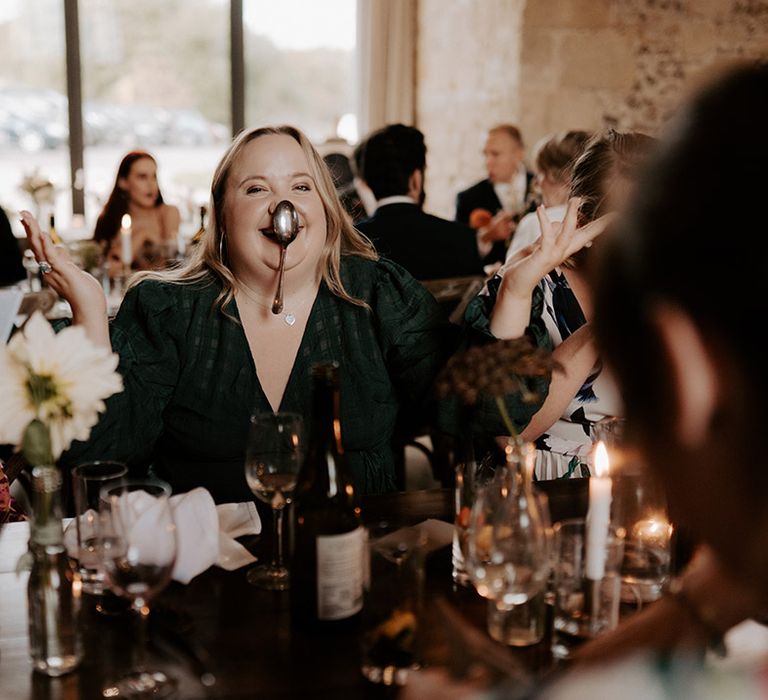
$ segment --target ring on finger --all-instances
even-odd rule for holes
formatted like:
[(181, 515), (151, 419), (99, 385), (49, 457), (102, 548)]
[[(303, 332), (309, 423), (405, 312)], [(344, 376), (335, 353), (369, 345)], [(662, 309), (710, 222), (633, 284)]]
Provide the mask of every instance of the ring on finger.
[(44, 260), (39, 262), (39, 267), (40, 271), (44, 274), (48, 274), (52, 272), (53, 268), (51, 264), (47, 261)]

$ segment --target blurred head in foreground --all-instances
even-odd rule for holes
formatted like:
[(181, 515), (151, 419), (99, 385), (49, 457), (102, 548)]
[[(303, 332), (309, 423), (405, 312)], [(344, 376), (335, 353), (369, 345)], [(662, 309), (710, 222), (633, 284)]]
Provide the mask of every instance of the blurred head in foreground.
[(753, 65), (732, 71), (700, 92), (677, 116), (638, 183), (619, 231), (604, 241), (596, 276), (596, 332), (604, 356), (615, 372), (626, 404), (626, 416), (650, 465), (666, 483), (672, 517), (690, 526), (702, 539), (712, 545), (728, 568), (758, 587), (768, 585), (768, 508), (764, 507), (768, 477), (768, 456), (759, 443), (768, 421), (768, 367), (765, 346), (757, 340), (768, 297), (768, 277), (761, 268), (768, 255), (768, 230), (754, 207), (768, 187), (768, 139), (764, 127), (768, 120), (768, 65)]

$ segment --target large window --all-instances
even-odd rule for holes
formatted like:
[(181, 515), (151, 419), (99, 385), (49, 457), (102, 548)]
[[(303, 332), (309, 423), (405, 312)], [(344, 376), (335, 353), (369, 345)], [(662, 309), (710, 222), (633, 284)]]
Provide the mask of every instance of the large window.
[[(0, 203), (12, 214), (21, 208), (35, 208), (32, 197), (21, 188), (51, 182), (58, 229), (66, 236), (91, 236), (97, 215), (113, 185), (121, 157), (133, 148), (144, 148), (157, 157), (162, 195), (181, 209), (183, 225), (195, 229), (198, 206), (206, 200), (213, 168), (231, 138), (230, 0), (69, 0), (78, 11), (79, 23), (84, 151), (84, 168), (76, 183), (85, 193), (85, 218), (72, 217), (66, 72), (64, 0), (0, 0), (0, 39), (4, 48), (0, 71)], [(318, 144), (339, 137), (355, 142), (357, 136), (354, 97), (354, 56), (356, 36), (356, 0), (243, 0), (245, 84), (233, 88), (244, 91), (246, 126), (287, 122), (301, 127)], [(46, 217), (49, 209), (44, 201), (40, 213)]]
[(230, 138), (229, 5), (218, 0), (79, 0), (80, 14), (85, 156), (86, 218), (92, 225), (113, 185), (118, 165), (125, 152), (141, 147), (156, 157), (163, 198), (181, 208), (182, 224), (194, 229), (197, 225), (197, 208), (206, 201), (212, 172)]
[(246, 124), (251, 127), (265, 124), (288, 123), (300, 127), (317, 143), (339, 136), (353, 142), (357, 139), (354, 98), (354, 57), (356, 38), (356, 0), (326, 0), (311, 2), (300, 0), (244, 0), (246, 85)]
[(69, 183), (68, 138), (63, 3), (59, 0), (4, 0), (0, 5), (0, 43), (3, 47), (3, 58), (0, 64), (0, 203), (14, 223), (18, 217), (14, 215), (21, 209), (31, 209), (45, 218), (56, 206), (56, 213), (69, 219), (72, 210)]

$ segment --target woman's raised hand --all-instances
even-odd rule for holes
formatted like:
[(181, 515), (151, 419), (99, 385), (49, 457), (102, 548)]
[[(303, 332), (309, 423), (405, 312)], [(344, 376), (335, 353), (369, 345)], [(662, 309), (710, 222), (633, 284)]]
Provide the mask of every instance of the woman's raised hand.
[(580, 198), (570, 198), (565, 216), (561, 223), (550, 221), (543, 205), (536, 209), (542, 236), (533, 243), (517, 252), (503, 267), (504, 285), (510, 294), (523, 298), (529, 297), (536, 285), (550, 272), (583, 247), (587, 246), (604, 231), (613, 219), (614, 214), (607, 214), (580, 228), (577, 227), (578, 212), (581, 202)]
[(541, 231), (541, 237), (529, 246), (518, 251), (500, 270), (503, 279), (491, 317), (490, 331), (499, 339), (509, 339), (521, 336), (529, 322), (531, 298), (534, 288), (547, 274), (603, 232), (614, 217), (608, 214), (580, 228), (577, 227), (578, 210), (581, 203), (580, 198), (573, 198), (569, 200), (563, 223), (554, 223), (550, 221), (543, 206), (537, 210)]
[(30, 246), (45, 276), (48, 285), (71, 305), (74, 324), (83, 325), (92, 341), (109, 346), (109, 338), (106, 311), (106, 300), (100, 283), (91, 275), (83, 271), (71, 260), (67, 251), (62, 247), (54, 245), (47, 233), (43, 232), (34, 216), (29, 211), (21, 211), (21, 218)]

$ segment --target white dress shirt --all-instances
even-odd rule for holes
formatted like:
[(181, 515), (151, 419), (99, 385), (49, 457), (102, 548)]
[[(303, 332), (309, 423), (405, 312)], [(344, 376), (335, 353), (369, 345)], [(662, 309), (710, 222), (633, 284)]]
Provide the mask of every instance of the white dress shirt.
[[(523, 217), (518, 225), (507, 252), (506, 261), (509, 261), (512, 256), (521, 249), (537, 240), (541, 234), (538, 218), (536, 212), (530, 212)], [(565, 216), (567, 205), (559, 205), (551, 207), (547, 207), (546, 212), (549, 218), (553, 222), (561, 222)]]
[(524, 164), (521, 162), (511, 181), (505, 182), (493, 183), (494, 189), (503, 209), (508, 212), (514, 214), (520, 212), (525, 204), (527, 185), (527, 171)]

